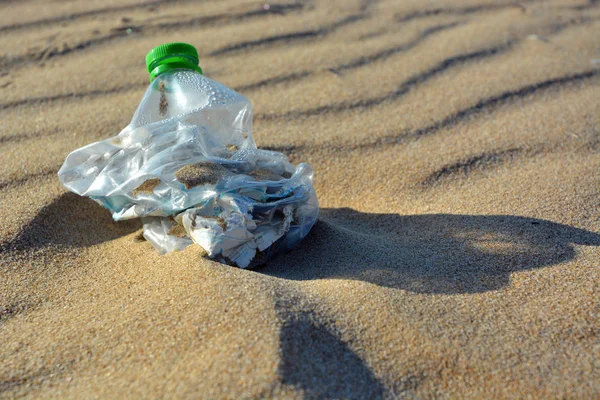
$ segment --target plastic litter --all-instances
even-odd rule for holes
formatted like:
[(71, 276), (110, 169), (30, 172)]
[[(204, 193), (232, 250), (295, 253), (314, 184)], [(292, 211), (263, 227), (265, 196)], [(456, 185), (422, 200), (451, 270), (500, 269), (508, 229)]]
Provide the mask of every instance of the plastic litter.
[(313, 187), (313, 169), (303, 162), (293, 167), (284, 154), (258, 149), (252, 137), (252, 107), (247, 99), (231, 89), (202, 75), (198, 63), (197, 51), (191, 46), (180, 42), (157, 47), (149, 53), (146, 59), (151, 82), (130, 124), (114, 137), (88, 145), (69, 154), (57, 175), (64, 186), (77, 194), (89, 197), (108, 209), (115, 220), (142, 218), (144, 238), (162, 254), (183, 249), (195, 243), (205, 250), (208, 257), (243, 268), (260, 265), (277, 253), (294, 247), (310, 230), (317, 220), (318, 204)]

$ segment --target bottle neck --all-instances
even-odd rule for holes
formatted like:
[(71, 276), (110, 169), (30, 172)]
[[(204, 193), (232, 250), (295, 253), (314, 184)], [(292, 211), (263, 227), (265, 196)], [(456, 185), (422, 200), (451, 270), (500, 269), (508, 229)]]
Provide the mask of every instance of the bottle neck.
[(197, 65), (192, 64), (188, 61), (170, 61), (165, 63), (159, 63), (150, 73), (150, 82), (152, 82), (155, 78), (164, 73), (172, 70), (181, 69), (186, 69), (195, 71), (201, 74), (203, 73), (201, 68)]

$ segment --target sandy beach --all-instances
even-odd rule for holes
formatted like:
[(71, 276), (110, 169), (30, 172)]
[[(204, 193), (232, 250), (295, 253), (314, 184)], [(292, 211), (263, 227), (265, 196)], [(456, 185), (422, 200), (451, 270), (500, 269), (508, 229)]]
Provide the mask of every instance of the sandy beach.
[[(240, 0), (44, 0), (2, 0), (0, 8), (0, 398), (587, 398), (600, 398), (600, 3), (594, 0), (498, 1), (291, 0), (274, 3)], [(90, 200), (65, 191), (56, 174), (68, 153), (84, 145), (113, 136), (128, 124), (149, 82), (143, 58), (155, 45), (182, 40), (197, 47), (204, 74), (248, 96), (255, 110), (253, 135), (259, 147), (287, 153), (293, 163), (309, 162), (315, 170), (315, 186), (320, 205), (319, 221), (298, 248), (255, 270), (238, 269), (203, 258), (198, 246), (161, 256), (140, 237), (141, 221), (113, 222), (109, 212)]]

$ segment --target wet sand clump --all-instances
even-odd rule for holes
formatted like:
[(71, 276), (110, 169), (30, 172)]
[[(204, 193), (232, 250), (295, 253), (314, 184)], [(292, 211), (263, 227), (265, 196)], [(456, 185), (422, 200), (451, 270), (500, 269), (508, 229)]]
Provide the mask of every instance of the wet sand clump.
[(132, 191), (132, 195), (136, 198), (138, 194), (142, 193), (149, 194), (153, 193), (153, 191), (159, 184), (160, 186), (161, 180), (158, 178), (154, 178), (145, 181), (135, 189)]
[(208, 162), (203, 162), (185, 166), (178, 170), (175, 175), (178, 181), (184, 184), (186, 189), (189, 189), (198, 185), (215, 184), (223, 177), (230, 174), (230, 171), (225, 168), (222, 165)]
[(181, 225), (177, 224), (178, 225), (174, 225), (168, 232), (168, 235), (175, 236), (179, 238), (186, 238), (188, 237), (187, 232), (184, 227), (185, 226)]
[(160, 93), (159, 108), (159, 112), (160, 116), (165, 116), (168, 110), (168, 101), (166, 96), (165, 83), (161, 81), (158, 86), (159, 91)]
[(262, 181), (279, 181), (283, 179), (284, 179), (284, 177), (269, 170), (264, 168), (260, 168), (262, 169), (257, 169), (252, 171), (247, 174), (251, 176), (257, 180)]

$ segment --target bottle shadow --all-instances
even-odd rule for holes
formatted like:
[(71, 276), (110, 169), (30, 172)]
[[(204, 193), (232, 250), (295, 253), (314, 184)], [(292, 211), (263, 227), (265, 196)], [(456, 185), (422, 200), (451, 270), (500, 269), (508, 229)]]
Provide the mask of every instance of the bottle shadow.
[[(383, 286), (423, 293), (474, 293), (500, 289), (508, 284), (511, 273), (558, 264), (573, 259), (576, 255), (574, 245), (600, 246), (600, 234), (544, 220), (510, 215), (467, 215), (433, 214), (403, 216), (395, 214), (368, 214), (346, 208), (321, 210), (319, 221), (296, 250), (273, 259), (258, 272), (291, 280), (306, 280), (330, 278), (356, 279)], [(65, 193), (43, 208), (12, 241), (0, 244), (0, 251), (36, 249), (47, 247), (86, 247), (112, 240), (129, 234), (141, 228), (140, 220), (114, 222), (107, 211), (90, 200), (71, 193)]]
[(77, 248), (86, 247), (112, 240), (129, 234), (141, 228), (141, 221), (133, 220), (114, 222), (109, 212), (90, 199), (69, 192), (61, 195), (51, 203), (43, 207), (33, 219), (22, 227), (21, 232), (11, 241), (0, 244), (0, 252), (11, 250), (21, 250), (38, 249), (47, 247), (68, 248)]
[(395, 214), (369, 214), (342, 207), (342, 209), (321, 209), (319, 221), (296, 250), (274, 259), (258, 271), (268, 275), (295, 280), (338, 278), (361, 280), (382, 286), (422, 293), (441, 294), (476, 293), (500, 289), (509, 283), (511, 273), (558, 264), (573, 259), (576, 254), (574, 245), (600, 246), (600, 234), (544, 220), (510, 215), (467, 215), (433, 214), (404, 216)]

